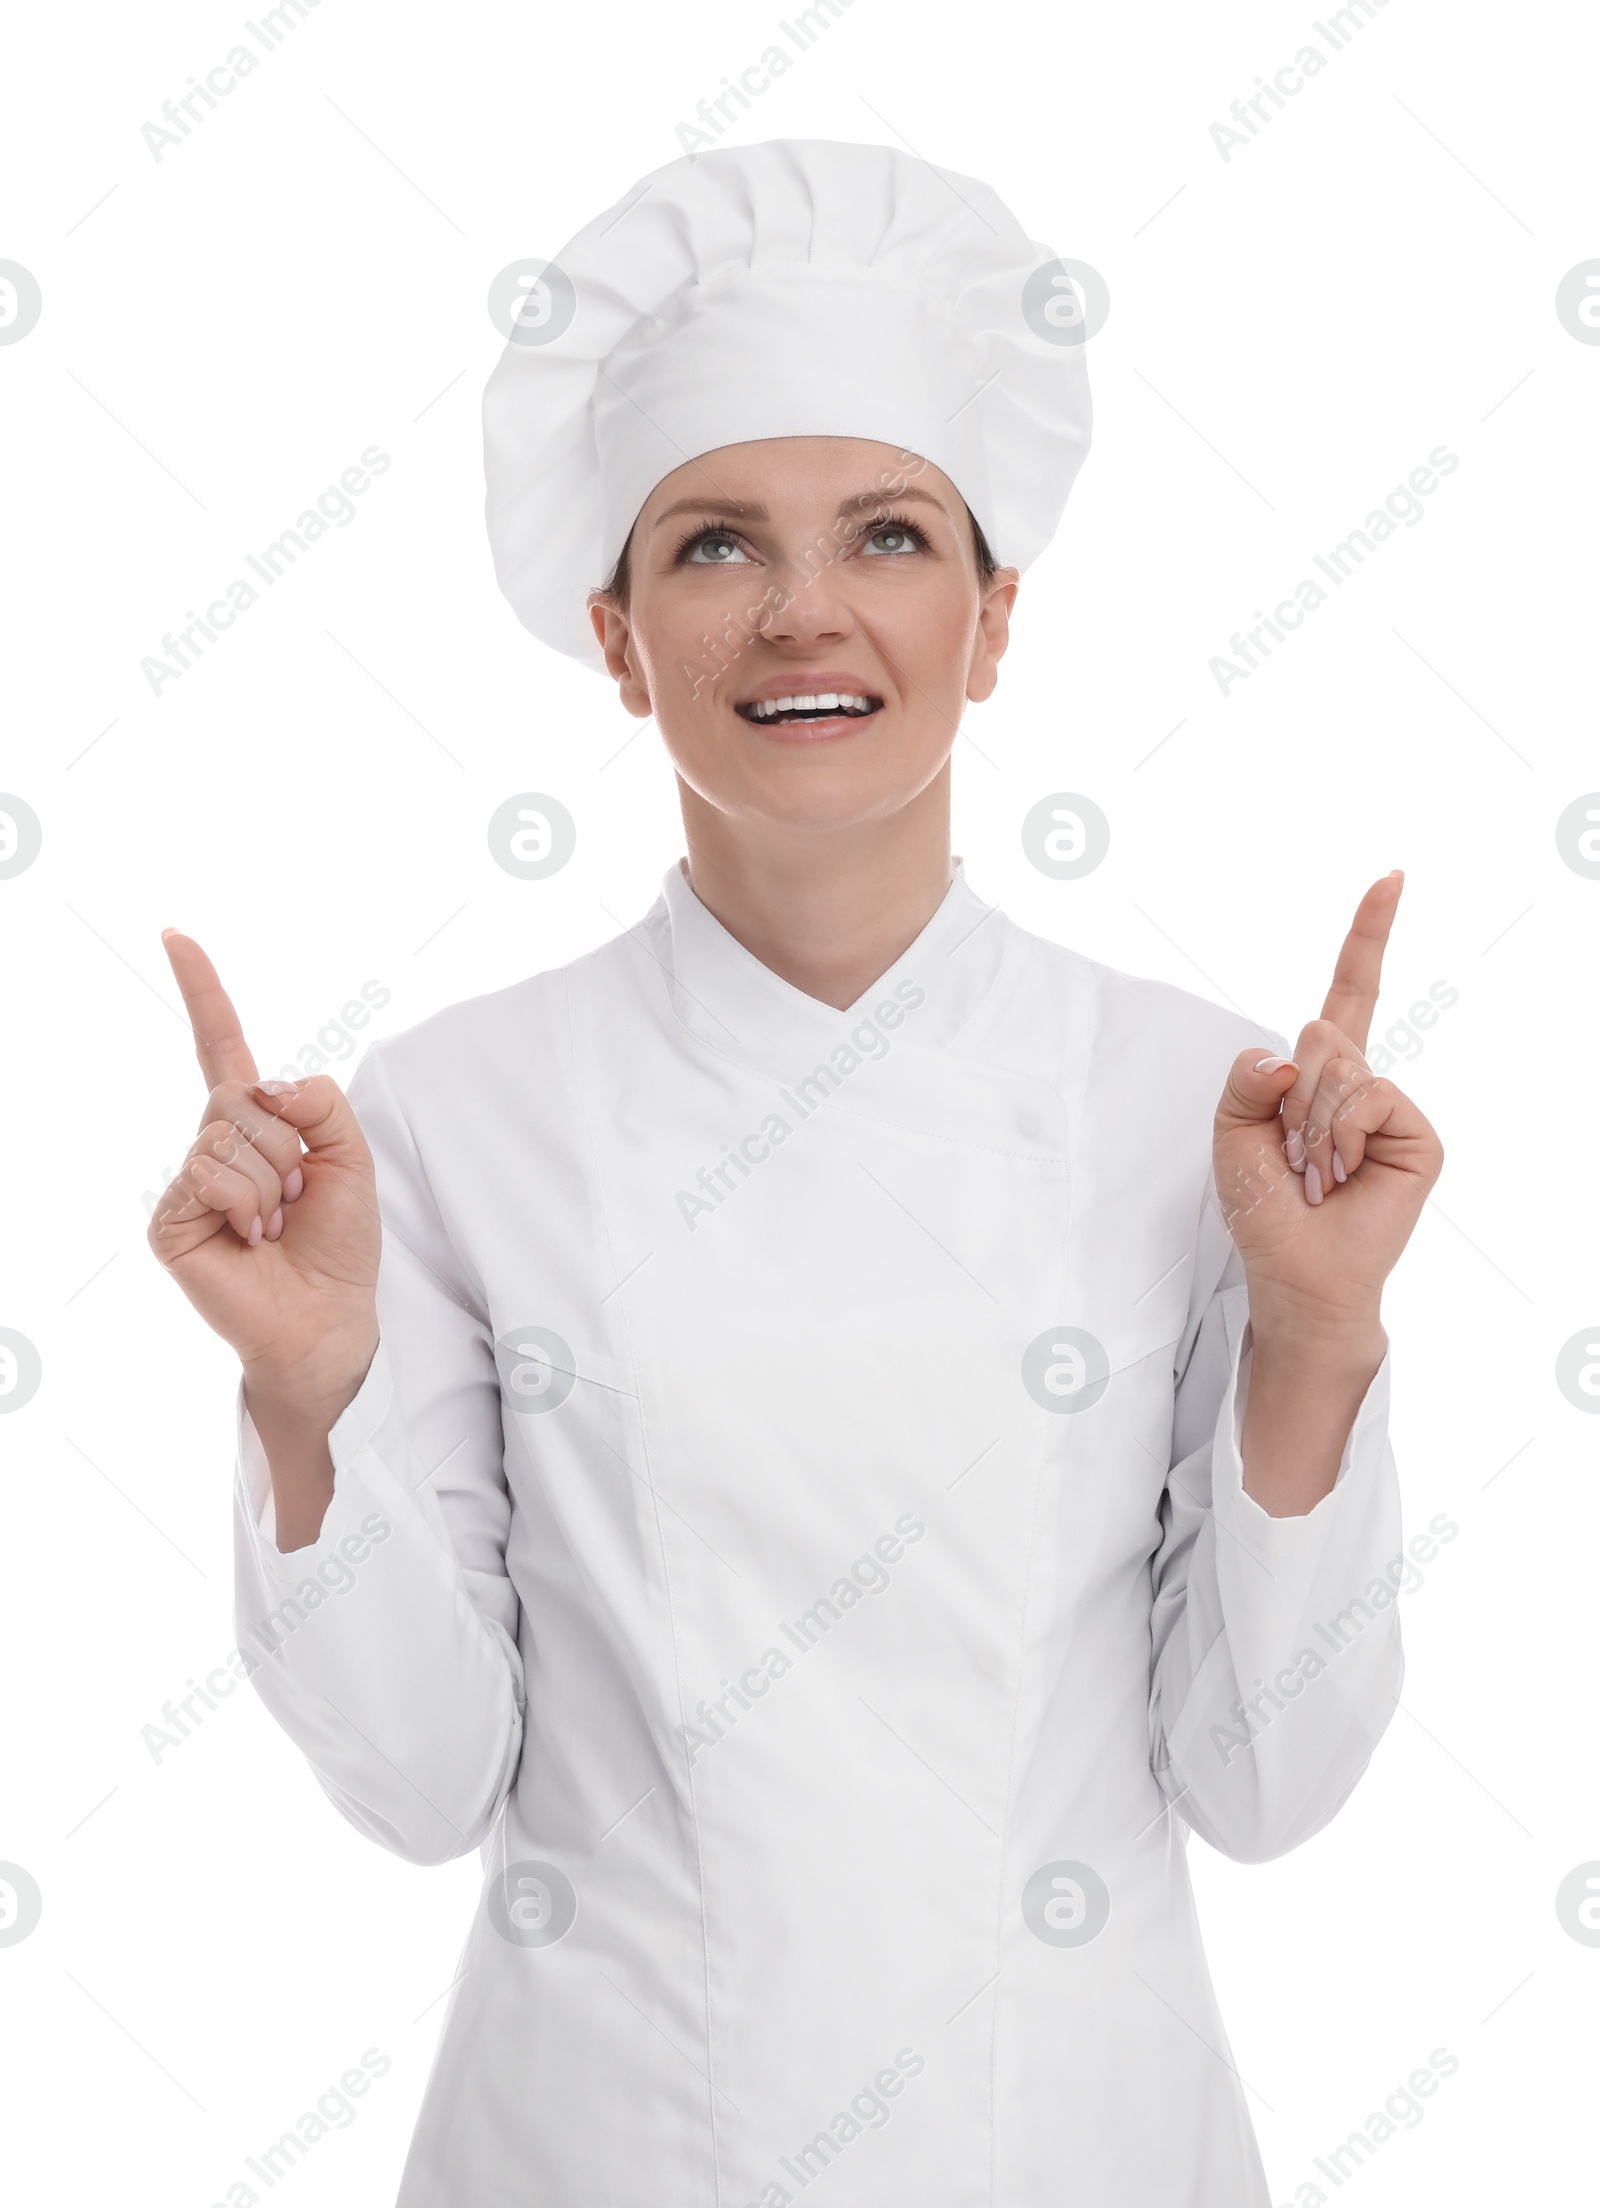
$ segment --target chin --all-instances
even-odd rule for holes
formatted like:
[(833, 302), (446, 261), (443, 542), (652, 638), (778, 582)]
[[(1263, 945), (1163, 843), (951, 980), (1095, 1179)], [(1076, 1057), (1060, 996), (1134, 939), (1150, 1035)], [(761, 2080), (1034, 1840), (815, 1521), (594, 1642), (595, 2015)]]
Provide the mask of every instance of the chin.
[(789, 776), (745, 786), (728, 809), (772, 825), (815, 834), (838, 833), (894, 817), (911, 806), (937, 772), (936, 766), (928, 775), (894, 779), (866, 778), (858, 774)]

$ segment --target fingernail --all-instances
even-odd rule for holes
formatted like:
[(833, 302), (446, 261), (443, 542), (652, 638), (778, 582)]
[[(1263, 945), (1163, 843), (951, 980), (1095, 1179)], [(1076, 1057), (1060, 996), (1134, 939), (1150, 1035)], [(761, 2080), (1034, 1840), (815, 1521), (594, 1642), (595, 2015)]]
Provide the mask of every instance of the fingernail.
[(283, 1231), (283, 1211), (281, 1206), (276, 1209), (267, 1222), (264, 1231), (264, 1238), (268, 1240), (277, 1240)]
[(1342, 1184), (1348, 1177), (1341, 1157), (1336, 1149), (1334, 1153), (1332, 1169), (1335, 1181)]
[(1306, 1166), (1306, 1150), (1302, 1131), (1297, 1127), (1289, 1127), (1285, 1133), (1285, 1144), (1287, 1160), (1292, 1170), (1299, 1172), (1304, 1171)]
[(1313, 1162), (1307, 1162), (1304, 1169), (1304, 1184), (1306, 1199), (1313, 1205), (1320, 1204), (1324, 1198), (1320, 1172)]
[(295, 1202), (303, 1192), (304, 1182), (303, 1169), (297, 1165), (286, 1176), (281, 1187), (285, 1202)]
[(1295, 1063), (1292, 1059), (1275, 1056), (1270, 1056), (1257, 1062), (1254, 1071), (1263, 1071), (1276, 1070), (1291, 1066)]
[(279, 1096), (296, 1094), (301, 1085), (298, 1081), (266, 1080), (255, 1083), (256, 1093), (268, 1096)]
[(263, 1237), (263, 1222), (259, 1213), (253, 1218), (247, 1239), (249, 1246), (255, 1247)]

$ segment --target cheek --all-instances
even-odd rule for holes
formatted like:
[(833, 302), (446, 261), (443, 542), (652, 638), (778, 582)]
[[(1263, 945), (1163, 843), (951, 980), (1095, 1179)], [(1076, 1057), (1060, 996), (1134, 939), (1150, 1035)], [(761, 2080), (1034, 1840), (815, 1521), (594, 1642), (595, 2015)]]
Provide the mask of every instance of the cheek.
[(638, 659), (643, 672), (656, 729), (672, 763), (698, 787), (697, 763), (709, 761), (730, 736), (727, 700), (735, 695), (755, 665), (760, 639), (742, 619), (743, 600), (730, 589), (675, 595), (663, 592), (650, 604), (635, 631)]
[(638, 654), (654, 698), (666, 698), (674, 688), (681, 699), (691, 700), (757, 650), (772, 614), (762, 595), (773, 583), (769, 572), (755, 565), (656, 581), (636, 595), (629, 612)]
[(964, 696), (975, 630), (976, 595), (972, 580), (959, 573), (937, 571), (914, 577), (883, 579), (898, 586), (863, 589), (858, 600), (861, 628), (882, 659), (897, 674), (903, 713), (956, 710)]

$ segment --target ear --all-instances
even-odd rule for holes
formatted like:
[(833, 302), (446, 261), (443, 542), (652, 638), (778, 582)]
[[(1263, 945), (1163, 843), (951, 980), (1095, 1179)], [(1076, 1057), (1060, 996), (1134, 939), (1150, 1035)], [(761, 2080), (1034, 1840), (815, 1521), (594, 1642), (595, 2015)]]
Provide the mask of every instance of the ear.
[(652, 711), (648, 688), (639, 665), (630, 621), (626, 612), (608, 594), (596, 592), (589, 599), (588, 608), (592, 626), (605, 659), (607, 673), (617, 682), (619, 698), (625, 710), (636, 718), (648, 718)]
[(984, 588), (984, 595), (980, 605), (966, 690), (968, 701), (981, 703), (992, 694), (997, 684), (999, 663), (1009, 644), (1009, 620), (1020, 580), (1019, 571), (1013, 567), (999, 569)]

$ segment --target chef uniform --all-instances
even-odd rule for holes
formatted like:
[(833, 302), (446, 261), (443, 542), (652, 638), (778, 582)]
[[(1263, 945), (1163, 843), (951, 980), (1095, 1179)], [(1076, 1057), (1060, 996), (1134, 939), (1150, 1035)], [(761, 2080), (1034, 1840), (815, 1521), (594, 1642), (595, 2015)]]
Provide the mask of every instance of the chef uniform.
[[(1272, 1517), (1243, 1492), (1240, 1440), (1252, 1355), (1246, 1284), (1211, 1183), (1211, 1116), (1235, 1053), (1284, 1038), (1173, 986), (1130, 977), (1021, 930), (969, 888), (958, 860), (943, 902), (896, 964), (841, 1013), (766, 969), (700, 902), (680, 861), (640, 923), (576, 963), (446, 1009), (367, 1053), (349, 1093), (375, 1158), (384, 1235), (375, 1362), (330, 1436), (335, 1492), (316, 1543), (280, 1554), (263, 1451), (240, 1399), (237, 1620), (256, 1686), (352, 1824), (419, 1865), (479, 1850), (487, 1873), (400, 2191), (400, 2208), (780, 2208), (819, 2186), (832, 2208), (1263, 2208), (1267, 2188), (1202, 1951), (1184, 1853), (1190, 1829), (1236, 1860), (1272, 1858), (1322, 1828), (1359, 1779), (1400, 1691), (1398, 1488), (1386, 1433), (1388, 1354), (1360, 1404), (1332, 1491), (1303, 1517)], [(686, 457), (754, 436), (857, 434), (933, 459), (962, 490), (1001, 560), (1024, 565), (1049, 537), (1088, 435), (1082, 351), (1041, 334), (1021, 299), (1049, 258), (983, 186), (882, 148), (780, 143), (674, 163), (577, 236), (549, 276), (545, 343), (512, 341), (487, 395), (491, 527), (501, 581), (536, 634), (592, 659), (580, 612), (651, 487)]]

